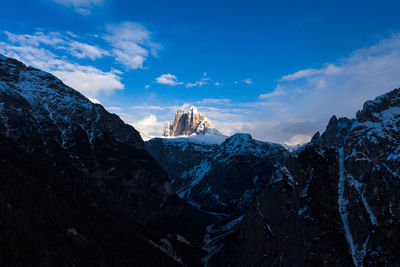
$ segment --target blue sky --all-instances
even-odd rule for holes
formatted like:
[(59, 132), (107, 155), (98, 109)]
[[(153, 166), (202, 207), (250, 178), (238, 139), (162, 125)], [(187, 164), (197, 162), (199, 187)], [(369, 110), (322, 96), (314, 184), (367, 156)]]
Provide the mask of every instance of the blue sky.
[(400, 2), (395, 1), (193, 1), (52, 0), (17, 0), (3, 2), (0, 11), (0, 53), (20, 59), (27, 64), (49, 71), (91, 99), (97, 99), (110, 111), (118, 114), (128, 123), (153, 135), (160, 134), (164, 122), (172, 120), (177, 107), (195, 105), (211, 119), (219, 130), (228, 135), (238, 132), (250, 132), (256, 139), (294, 144), (307, 141), (314, 132), (324, 130), (329, 117), (333, 115), (353, 117), (364, 101), (400, 86), (400, 20), (398, 13)]

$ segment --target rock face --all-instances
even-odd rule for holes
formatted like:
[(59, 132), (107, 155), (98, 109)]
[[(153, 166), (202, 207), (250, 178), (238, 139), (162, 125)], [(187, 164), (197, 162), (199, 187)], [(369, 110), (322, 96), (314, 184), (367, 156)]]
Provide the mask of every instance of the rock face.
[(166, 173), (148, 153), (138, 132), (132, 127), (123, 123), (118, 116), (108, 113), (101, 105), (92, 103), (78, 92), (67, 86), (51, 74), (29, 67), (13, 59), (0, 56), (0, 139), (1, 143), (0, 208), (3, 214), (1, 222), (4, 227), (0, 227), (1, 253), (0, 266), (17, 265), (84, 265), (118, 266), (172, 264), (199, 265), (201, 257), (205, 254), (201, 249), (203, 232), (210, 218), (179, 199), (172, 188)]
[(200, 209), (214, 214), (218, 218), (218, 223), (213, 223), (207, 227), (207, 232), (204, 238), (204, 248), (209, 254), (202, 259), (205, 265), (225, 266), (232, 260), (235, 244), (237, 244), (238, 232), (243, 213), (254, 200), (256, 195), (262, 190), (275, 170), (278, 163), (288, 153), (281, 145), (254, 140), (249, 134), (236, 134), (226, 139), (222, 144), (194, 143), (184, 139), (176, 139), (154, 138), (145, 143), (148, 151), (166, 170), (179, 196), (187, 202)]
[(179, 109), (176, 114), (173, 124), (171, 126), (168, 122), (163, 128), (163, 136), (173, 136), (190, 135), (194, 133), (199, 134), (209, 129), (213, 129), (215, 128), (210, 120), (203, 114), (198, 112), (196, 107), (192, 106), (186, 113), (183, 109)]
[(169, 175), (178, 195), (189, 203), (199, 208), (210, 212), (229, 213), (243, 212), (246, 206), (251, 202), (257, 191), (269, 178), (275, 169), (274, 165), (286, 155), (287, 151), (281, 145), (254, 140), (250, 134), (236, 134), (226, 139), (222, 144), (201, 144), (189, 142), (185, 140), (175, 139), (154, 138), (146, 142), (146, 147), (149, 152), (164, 168)]
[(332, 117), (325, 132), (321, 136), (315, 135), (313, 141), (296, 154), (291, 154), (269, 180), (262, 192), (244, 216), (240, 229), (239, 245), (236, 249), (237, 256), (232, 260), (240, 266), (258, 265), (305, 266), (327, 265), (332, 266), (396, 266), (400, 264), (400, 246), (398, 240), (400, 236), (400, 200), (398, 196), (400, 185), (400, 89), (396, 89), (364, 104), (363, 108), (354, 119)]

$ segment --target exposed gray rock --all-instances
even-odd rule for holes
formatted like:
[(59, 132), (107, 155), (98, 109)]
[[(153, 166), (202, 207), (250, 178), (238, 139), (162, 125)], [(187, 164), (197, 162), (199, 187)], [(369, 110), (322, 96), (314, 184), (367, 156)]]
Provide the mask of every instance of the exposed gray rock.
[(213, 129), (215, 128), (211, 121), (203, 114), (198, 112), (196, 107), (192, 106), (186, 113), (183, 109), (179, 109), (176, 114), (173, 124), (171, 126), (168, 121), (167, 123), (163, 128), (163, 136), (173, 136), (190, 135), (194, 133), (199, 134), (209, 129)]

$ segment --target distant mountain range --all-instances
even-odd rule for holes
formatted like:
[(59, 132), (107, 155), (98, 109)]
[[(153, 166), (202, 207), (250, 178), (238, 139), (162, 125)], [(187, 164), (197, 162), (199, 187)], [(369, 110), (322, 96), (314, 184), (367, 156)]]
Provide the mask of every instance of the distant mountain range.
[(68, 86), (51, 74), (29, 67), (18, 61), (0, 55), (0, 242), (0, 266), (291, 266), (400, 266), (400, 114), (400, 88), (365, 103), (354, 119), (332, 117), (324, 133), (316, 133), (311, 142), (295, 149), (287, 149), (283, 145), (254, 140), (249, 134), (240, 133), (227, 137), (218, 132), (209, 119), (192, 106), (188, 112), (179, 109), (173, 123), (164, 127), (164, 137), (154, 138), (144, 142), (136, 130)]

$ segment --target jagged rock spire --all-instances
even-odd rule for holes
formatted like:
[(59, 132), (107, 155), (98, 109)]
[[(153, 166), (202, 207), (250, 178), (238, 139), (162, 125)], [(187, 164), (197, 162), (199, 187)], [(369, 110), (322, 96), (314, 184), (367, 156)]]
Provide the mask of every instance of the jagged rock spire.
[(199, 112), (195, 106), (191, 106), (187, 112), (180, 108), (176, 113), (174, 121), (171, 126), (168, 121), (163, 128), (163, 136), (171, 136), (190, 135), (194, 133), (199, 134), (209, 129), (213, 129), (215, 128), (211, 121), (203, 114)]

